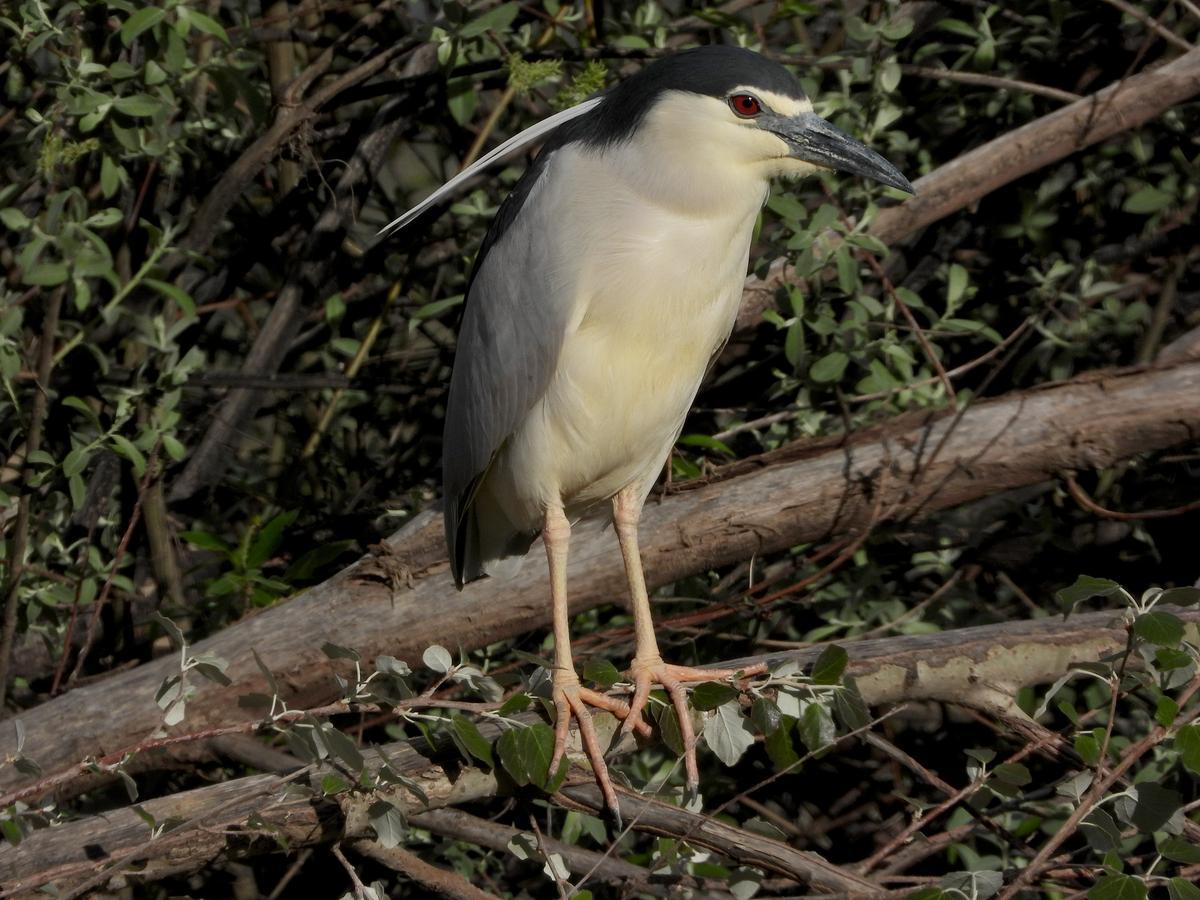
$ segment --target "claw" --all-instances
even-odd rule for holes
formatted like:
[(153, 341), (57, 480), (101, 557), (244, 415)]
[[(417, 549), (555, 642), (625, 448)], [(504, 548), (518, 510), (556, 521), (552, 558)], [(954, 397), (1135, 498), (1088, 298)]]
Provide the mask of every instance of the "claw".
[(574, 671), (554, 670), (552, 695), (556, 710), (555, 739), (549, 770), (554, 773), (565, 753), (571, 718), (575, 719), (578, 725), (583, 751), (591, 766), (606, 806), (619, 817), (617, 797), (604, 758), (604, 753), (587, 705), (596, 693), (582, 688)]
[(677, 715), (684, 754), (687, 795), (699, 796), (699, 778), (695, 747), (697, 741), (690, 713), (684, 684), (689, 683), (724, 680), (758, 674), (766, 671), (766, 665), (759, 665), (740, 670), (724, 669), (702, 669), (666, 664), (659, 657), (641, 658), (635, 656), (627, 675), (635, 687), (634, 695), (622, 724), (621, 733), (626, 734), (631, 730), (645, 725), (642, 714), (648, 701), (652, 686), (657, 683), (666, 690)]

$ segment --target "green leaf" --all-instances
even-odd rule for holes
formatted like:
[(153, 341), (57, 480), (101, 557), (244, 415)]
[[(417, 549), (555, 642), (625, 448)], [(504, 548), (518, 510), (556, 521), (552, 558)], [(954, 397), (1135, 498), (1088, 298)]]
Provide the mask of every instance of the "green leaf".
[(805, 706), (798, 721), (798, 729), (801, 739), (810, 751), (816, 752), (831, 744), (836, 734), (836, 729), (830, 713), (822, 704), (813, 702)]
[(1158, 188), (1148, 185), (1142, 187), (1127, 197), (1122, 206), (1123, 211), (1135, 214), (1152, 214), (1168, 206), (1174, 199), (1173, 195)]
[(454, 715), (451, 720), (452, 726), (459, 740), (470, 756), (490, 768), (495, 766), (492, 744), (483, 736), (474, 722), (461, 715)]
[(1173, 744), (1185, 768), (1196, 775), (1200, 775), (1200, 724), (1192, 723), (1180, 728), (1174, 738)]
[(1002, 763), (991, 770), (994, 777), (1006, 783), (1019, 787), (1027, 785), (1032, 781), (1032, 775), (1027, 767), (1018, 763)]
[(465, 127), (473, 118), (478, 102), (478, 93), (472, 79), (468, 78), (451, 79), (447, 87), (447, 106), (452, 116), (459, 125)]
[(814, 683), (827, 685), (836, 684), (841, 678), (848, 663), (848, 654), (841, 646), (831, 644), (822, 651), (815, 663), (810, 677)]
[(1091, 732), (1083, 732), (1076, 735), (1073, 742), (1076, 750), (1087, 765), (1094, 766), (1099, 762), (1101, 745), (1095, 734)]
[(1151, 611), (1138, 616), (1134, 622), (1133, 629), (1135, 634), (1142, 639), (1159, 646), (1172, 647), (1178, 646), (1183, 637), (1184, 631), (1183, 624), (1179, 618), (1172, 614), (1162, 611)]
[(731, 686), (717, 682), (704, 682), (695, 687), (691, 695), (691, 704), (695, 709), (703, 711), (711, 711), (737, 698), (737, 691)]
[(31, 225), (31, 220), (27, 218), (20, 209), (13, 207), (9, 207), (4, 209), (0, 209), (0, 222), (7, 228), (13, 231), (23, 231)]
[(452, 656), (446, 648), (435, 644), (425, 650), (422, 657), (424, 664), (433, 671), (444, 674), (450, 671), (454, 664)]
[(726, 766), (733, 766), (754, 742), (753, 732), (741, 711), (740, 706), (735, 700), (718, 707), (713, 715), (706, 719), (703, 731), (703, 740)]
[(768, 733), (764, 741), (764, 747), (777, 772), (793, 767), (799, 761), (799, 756), (794, 746), (791, 735), (795, 720), (790, 717), (783, 717), (780, 726), (772, 732)]
[(257, 534), (246, 555), (245, 565), (247, 569), (258, 569), (272, 557), (281, 545), (284, 530), (294, 522), (298, 513), (294, 510), (275, 515)]
[(840, 289), (848, 295), (854, 294), (860, 285), (858, 265), (849, 247), (842, 246), (835, 255), (836, 270)]
[(163, 107), (162, 103), (156, 98), (148, 94), (135, 94), (115, 98), (113, 102), (114, 108), (123, 113), (135, 117), (145, 118), (151, 117), (160, 111)]
[(848, 730), (856, 730), (867, 726), (870, 721), (870, 711), (857, 687), (848, 682), (845, 688), (836, 692), (833, 697), (833, 705), (839, 719)]
[(170, 283), (151, 278), (145, 278), (142, 282), (176, 304), (189, 320), (197, 315), (194, 301), (187, 292)]
[(320, 727), (322, 737), (331, 755), (338, 759), (354, 772), (361, 772), (365, 765), (365, 760), (354, 740), (329, 723), (325, 723)]
[(469, 22), (460, 29), (459, 34), (462, 38), (470, 38), (479, 36), (490, 30), (502, 33), (513, 22), (519, 11), (521, 5), (517, 2), (507, 2), (488, 11)]
[(1131, 823), (1144, 833), (1151, 833), (1161, 828), (1182, 806), (1181, 796), (1175, 791), (1152, 782), (1142, 782), (1133, 789), (1137, 795), (1136, 805), (1130, 818)]
[(186, 6), (180, 5), (175, 8), (180, 22), (206, 34), (216, 37), (228, 45), (229, 39), (224, 27), (214, 19), (206, 14)]
[(180, 533), (181, 538), (192, 545), (200, 548), (227, 554), (231, 549), (229, 545), (215, 535), (201, 531), (185, 531)]
[(1087, 894), (1088, 900), (1145, 900), (1147, 893), (1146, 885), (1138, 878), (1122, 874), (1108, 873), (1099, 878)]
[(969, 281), (968, 273), (964, 267), (958, 264), (951, 264), (947, 278), (947, 314), (958, 306), (964, 294)]
[(1167, 887), (1169, 900), (1200, 900), (1200, 889), (1193, 881), (1180, 877), (1173, 877), (1168, 882)]
[(86, 467), (91, 455), (92, 449), (89, 447), (78, 447), (69, 452), (63, 462), (63, 473), (69, 477), (76, 475), (82, 472)]
[(1184, 586), (1165, 590), (1159, 597), (1159, 603), (1186, 607), (1200, 603), (1200, 588)]
[(1120, 851), (1122, 842), (1121, 829), (1111, 815), (1102, 809), (1096, 809), (1092, 810), (1079, 825), (1088, 843), (1093, 849), (1102, 854), (1113, 851)]
[(509, 717), (525, 710), (531, 705), (532, 699), (528, 693), (520, 692), (509, 697), (501, 706), (496, 714), (501, 717)]
[(715, 452), (730, 458), (736, 458), (736, 453), (725, 443), (707, 435), (701, 434), (689, 434), (680, 437), (677, 442), (679, 445), (697, 447)]
[(612, 662), (602, 658), (592, 658), (586, 663), (583, 669), (583, 675), (585, 679), (598, 684), (606, 688), (610, 688), (621, 680), (621, 675)]
[(838, 381), (842, 376), (849, 362), (849, 357), (844, 352), (836, 351), (824, 356), (813, 363), (809, 370), (809, 377), (814, 381), (820, 383), (829, 383)]
[(166, 14), (164, 9), (152, 6), (147, 6), (138, 10), (127, 19), (120, 29), (120, 36), (123, 44), (128, 47), (143, 33), (163, 20)]
[(683, 739), (677, 714), (672, 704), (655, 705), (653, 715), (657, 724), (661, 740), (676, 757), (683, 757), (685, 750)]
[(321, 649), (322, 653), (330, 659), (344, 659), (357, 662), (361, 660), (361, 654), (357, 651), (353, 649), (340, 646), (331, 642), (326, 641), (322, 644)]
[(1157, 722), (1164, 727), (1170, 727), (1174, 722), (1179, 712), (1179, 706), (1177, 702), (1165, 694), (1158, 697), (1155, 710), (1154, 717)]
[(1121, 592), (1121, 586), (1112, 580), (1080, 575), (1072, 585), (1056, 592), (1055, 596), (1064, 612), (1072, 611), (1079, 603), (1097, 596), (1108, 597)]
[(1158, 848), (1158, 852), (1171, 861), (1190, 865), (1200, 863), (1200, 846), (1178, 836), (1169, 836), (1162, 841)]
[(186, 643), (185, 639), (182, 632), (174, 622), (157, 612), (154, 612), (151, 617), (161, 625), (176, 646), (182, 648)]
[(115, 433), (109, 436), (119, 453), (132, 463), (136, 475), (140, 477), (145, 473), (146, 465), (146, 459), (140, 450), (130, 441), (122, 435)]
[(531, 785), (541, 788), (546, 786), (549, 773), (549, 763), (553, 752), (554, 734), (550, 727), (542, 723), (536, 723), (528, 727), (511, 729), (503, 733), (496, 743), (496, 751), (505, 770), (519, 786)]
[(84, 224), (93, 228), (106, 228), (121, 222), (123, 218), (122, 212), (118, 209), (112, 207), (103, 209), (87, 218)]
[(942, 877), (939, 882), (940, 886), (948, 890), (957, 892), (957, 896), (969, 898), (973, 900), (987, 900), (998, 892), (1003, 884), (1003, 876), (1001, 872), (990, 870), (953, 872)]
[(754, 702), (751, 709), (751, 720), (759, 731), (764, 736), (772, 734), (779, 729), (783, 719), (783, 715), (777, 704), (765, 697), (759, 697)]
[(5, 818), (0, 820), (0, 832), (8, 843), (14, 846), (19, 845), (23, 838), (23, 833), (19, 825), (11, 819)]
[(371, 804), (367, 809), (369, 823), (375, 832), (378, 840), (384, 847), (391, 848), (400, 845), (404, 839), (406, 828), (406, 822), (403, 814), (398, 808), (388, 801), (380, 799)]
[(322, 796), (330, 796), (342, 793), (350, 789), (351, 785), (346, 780), (336, 773), (326, 773), (321, 780), (320, 789)]
[(22, 279), (25, 284), (37, 286), (56, 286), (66, 281), (70, 275), (66, 263), (56, 262), (40, 262), (28, 268), (24, 273)]

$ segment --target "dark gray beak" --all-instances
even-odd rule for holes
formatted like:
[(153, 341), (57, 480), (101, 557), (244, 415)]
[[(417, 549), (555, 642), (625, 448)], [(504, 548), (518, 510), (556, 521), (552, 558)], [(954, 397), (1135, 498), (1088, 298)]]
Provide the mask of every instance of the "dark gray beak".
[(912, 194), (916, 194), (911, 184), (898, 169), (881, 156), (814, 113), (805, 113), (795, 117), (761, 117), (762, 126), (784, 140), (791, 149), (790, 157), (826, 168), (862, 176)]

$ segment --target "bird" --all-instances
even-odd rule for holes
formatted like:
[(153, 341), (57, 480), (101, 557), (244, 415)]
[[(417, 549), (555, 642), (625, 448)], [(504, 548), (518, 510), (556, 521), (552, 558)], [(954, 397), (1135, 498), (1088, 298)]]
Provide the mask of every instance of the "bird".
[[(650, 733), (644, 714), (652, 687), (664, 687), (679, 717), (688, 792), (696, 796), (700, 782), (685, 684), (753, 673), (672, 665), (663, 660), (657, 643), (638, 545), (640, 512), (677, 440), (702, 381), (732, 333), (745, 280), (754, 226), (775, 178), (794, 179), (826, 169), (861, 176), (911, 194), (914, 188), (891, 162), (818, 116), (796, 76), (783, 65), (747, 48), (711, 44), (658, 59), (599, 95), (553, 115), (507, 140), (379, 232), (384, 236), (408, 224), (484, 169), (539, 141), (543, 147), (500, 206), (479, 249), (466, 294), (445, 411), (443, 451), (444, 521), (450, 564), (456, 586), (505, 571), (541, 537), (548, 562), (554, 641), (551, 693), (556, 714), (551, 773), (559, 771), (572, 718), (608, 809), (619, 817), (618, 803), (588, 707), (606, 709), (622, 719), (621, 732)], [(570, 649), (567, 566), (572, 524), (594, 515), (610, 516), (626, 571), (634, 621), (635, 651), (626, 676), (633, 689), (628, 704), (580, 685)]]

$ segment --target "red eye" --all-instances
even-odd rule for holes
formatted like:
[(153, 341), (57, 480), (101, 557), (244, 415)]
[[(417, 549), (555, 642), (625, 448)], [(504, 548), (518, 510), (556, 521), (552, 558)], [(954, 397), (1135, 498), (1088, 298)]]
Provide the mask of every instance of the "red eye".
[(738, 115), (742, 117), (752, 117), (757, 115), (763, 110), (760, 101), (752, 95), (746, 94), (737, 94), (730, 97), (729, 102), (731, 109)]

